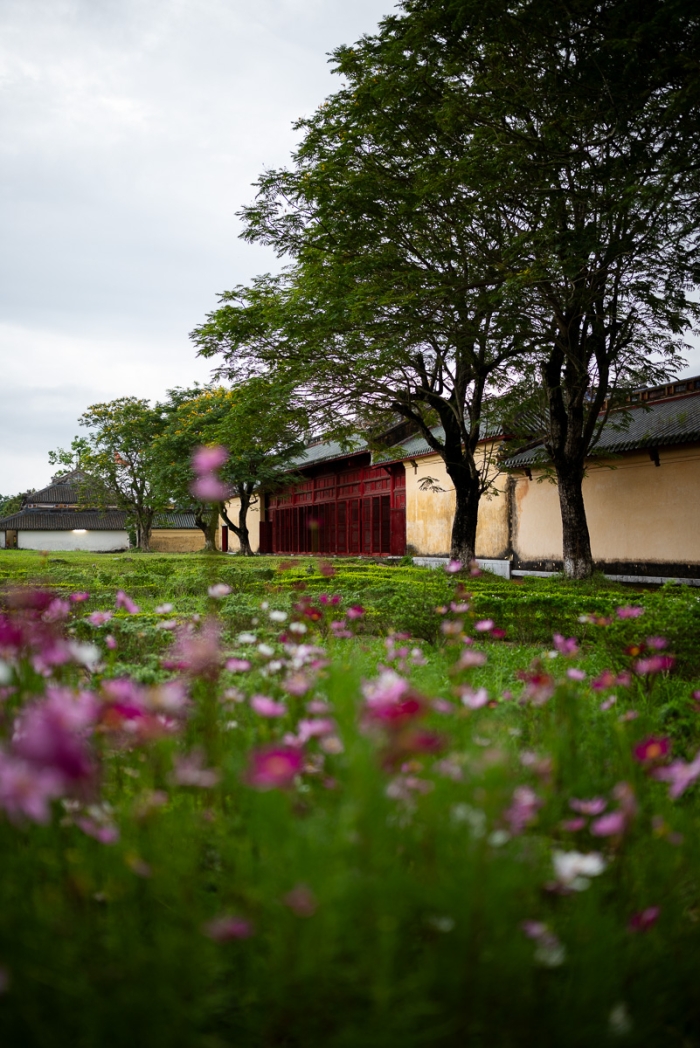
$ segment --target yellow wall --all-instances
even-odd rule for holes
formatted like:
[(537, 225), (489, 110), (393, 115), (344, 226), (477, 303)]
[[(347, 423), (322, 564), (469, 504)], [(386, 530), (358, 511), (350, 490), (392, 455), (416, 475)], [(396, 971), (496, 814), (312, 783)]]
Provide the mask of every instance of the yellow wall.
[(204, 547), (204, 535), (200, 529), (174, 529), (154, 529), (151, 534), (150, 549), (155, 552), (194, 552), (200, 550)]
[[(404, 463), (406, 472), (406, 522), (408, 551), (419, 555), (449, 555), (451, 541), (451, 534), (455, 505), (454, 487), (447, 474), (443, 460), (436, 454), (414, 460), (415, 466), (408, 461)], [(508, 513), (506, 493), (507, 476), (501, 475), (495, 478), (495, 491), (491, 497), (483, 496), (480, 503), (476, 545), (477, 556), (485, 558), (501, 558), (508, 555)], [(422, 491), (419, 484), (426, 477), (433, 477), (444, 492)]]
[[(584, 481), (583, 490), (594, 560), (601, 561), (692, 563), (700, 561), (700, 448), (682, 447), (659, 448), (660, 467), (656, 467), (646, 452), (631, 453), (609, 461), (613, 469), (602, 464), (591, 466)], [(515, 506), (514, 549), (520, 560), (562, 559), (562, 535), (557, 488), (549, 482), (538, 483), (534, 473), (532, 481), (519, 475), (515, 490)]]
[[(253, 552), (258, 552), (260, 537), (260, 520), (261, 504), (259, 500), (248, 509), (247, 520), (251, 548)], [(227, 514), (234, 523), (238, 525), (238, 518), (240, 499), (234, 498), (227, 503)], [(240, 551), (240, 543), (234, 532), (229, 527), (228, 538), (230, 552)], [(221, 531), (219, 531), (217, 544), (221, 549)], [(224, 522), (220, 519), (219, 528)]]

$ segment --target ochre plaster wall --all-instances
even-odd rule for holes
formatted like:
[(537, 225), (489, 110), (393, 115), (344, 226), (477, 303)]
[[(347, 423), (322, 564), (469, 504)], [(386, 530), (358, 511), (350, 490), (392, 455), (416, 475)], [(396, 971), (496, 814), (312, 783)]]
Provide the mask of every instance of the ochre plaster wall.
[[(700, 450), (696, 447), (659, 448), (660, 468), (654, 465), (647, 452), (631, 453), (609, 462), (612, 469), (603, 464), (591, 466), (582, 485), (594, 560), (608, 562), (700, 563)], [(562, 536), (557, 487), (546, 481), (539, 484), (535, 473), (532, 481), (519, 475), (515, 488), (514, 550), (521, 561), (562, 558)]]
[[(258, 551), (260, 539), (260, 517), (261, 505), (259, 500), (248, 509), (247, 520), (251, 548), (254, 553)], [(227, 503), (227, 514), (234, 523), (238, 524), (238, 517), (240, 501), (237, 497)], [(228, 536), (229, 552), (240, 552), (240, 543), (234, 532), (229, 528)], [(220, 519), (217, 543), (221, 549), (221, 526), (224, 522)]]
[(153, 529), (151, 536), (150, 547), (153, 552), (195, 552), (203, 549), (205, 543), (203, 532), (199, 529), (176, 529)]
[[(420, 555), (449, 555), (455, 504), (454, 488), (447, 474), (443, 460), (437, 454), (415, 459), (415, 466), (409, 461), (404, 463), (406, 474), (406, 523), (408, 552)], [(508, 478), (503, 475), (496, 477), (494, 494), (490, 498), (481, 497), (476, 544), (478, 557), (499, 559), (508, 556), (509, 538), (506, 486)], [(442, 492), (420, 490), (420, 482), (429, 477), (434, 478)]]

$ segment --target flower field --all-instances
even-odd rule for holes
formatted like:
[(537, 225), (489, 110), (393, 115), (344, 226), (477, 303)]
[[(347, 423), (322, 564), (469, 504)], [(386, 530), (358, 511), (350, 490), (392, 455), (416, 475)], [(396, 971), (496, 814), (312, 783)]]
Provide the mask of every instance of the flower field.
[(700, 1046), (700, 851), (698, 789), (700, 778), (700, 594), (687, 587), (635, 591), (598, 580), (582, 586), (551, 579), (511, 583), (488, 576), (355, 561), (150, 555), (39, 554), (2, 550), (0, 612), (0, 1043), (12, 1046), (343, 1048), (641, 1045)]

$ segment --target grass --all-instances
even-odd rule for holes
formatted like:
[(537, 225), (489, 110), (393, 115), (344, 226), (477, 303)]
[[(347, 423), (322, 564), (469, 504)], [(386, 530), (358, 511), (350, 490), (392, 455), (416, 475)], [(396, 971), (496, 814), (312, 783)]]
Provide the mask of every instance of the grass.
[[(700, 746), (700, 717), (691, 694), (698, 686), (697, 597), (679, 588), (645, 592), (596, 580), (582, 587), (546, 579), (517, 584), (486, 576), (467, 580), (471, 610), (435, 614), (455, 599), (455, 581), (440, 572), (361, 561), (334, 561), (335, 575), (322, 575), (316, 562), (158, 554), (122, 556), (1, 551), (0, 582), (90, 594), (55, 631), (104, 651), (99, 666), (56, 665), (49, 680), (95, 694), (100, 712), (87, 745), (100, 773), (56, 802), (49, 823), (0, 821), (0, 962), (8, 984), (0, 1000), (1, 1043), (41, 1048), (139, 1046), (306, 1048), (501, 1046), (700, 1045), (700, 1009), (696, 988), (700, 943), (700, 881), (697, 786), (691, 785), (676, 801), (632, 751), (647, 737), (670, 738), (674, 757), (690, 761)], [(151, 689), (176, 676), (186, 680), (192, 703), (170, 731), (129, 737), (108, 699), (110, 679), (127, 678)], [(252, 755), (298, 728), (309, 700), (328, 704), (336, 746), (312, 737), (304, 747), (304, 768), (285, 789), (258, 790), (249, 784)], [(362, 683), (376, 679), (382, 664), (398, 671), (425, 715), (400, 726), (368, 726)], [(249, 660), (249, 672), (167, 666), (174, 622), (193, 639), (207, 615), (219, 626), (222, 656)], [(636, 664), (629, 645), (662, 633), (680, 659), (672, 672), (632, 677), (631, 685), (597, 691), (588, 684), (608, 668), (618, 672)], [(4, 753), (13, 753), (13, 719), (39, 700), (46, 686), (24, 648), (11, 663), (16, 692), (5, 696)], [(603, 797), (609, 812), (628, 807), (622, 831), (609, 837), (569, 828), (571, 799)], [(557, 879), (552, 857), (557, 851), (600, 854), (604, 869), (577, 890)], [(188, 786), (177, 762), (199, 752), (200, 769), (215, 769), (219, 779)], [(465, 631), (488, 659), (482, 666), (455, 672)], [(286, 704), (285, 718), (262, 719), (248, 701), (258, 693)], [(490, 703), (472, 711), (458, 702), (454, 687), (487, 688)], [(576, 655), (550, 657), (553, 632), (580, 638)], [(366, 609), (345, 638), (332, 626), (353, 603)], [(283, 681), (299, 671), (311, 681), (307, 695), (289, 695)], [(474, 623), (490, 616), (507, 631), (504, 640), (474, 631)], [(114, 609), (119, 588), (138, 602), (139, 614)], [(118, 839), (106, 844), (91, 835), (97, 823), (117, 829)], [(97, 628), (86, 620), (93, 611), (114, 610), (110, 623)], [(615, 608), (643, 604), (642, 618), (618, 619)], [(528, 938), (521, 925), (530, 919), (548, 926), (538, 939)], [(208, 598), (207, 587), (224, 582), (232, 589), (222, 600)], [(533, 680), (534, 672), (552, 678), (547, 699)], [(391, 631), (411, 631), (411, 640), (385, 641)], [(161, 693), (135, 690), (145, 706)], [(460, 621), (463, 631), (444, 633), (441, 624)], [(528, 672), (535, 701), (522, 700)], [(566, 676), (571, 667), (587, 673), (582, 683)], [(290, 619), (308, 627), (306, 634), (289, 632)], [(338, 606), (320, 603), (323, 594), (343, 598)], [(287, 612), (286, 623), (272, 622), (269, 611)], [(322, 658), (298, 643), (324, 648)]]

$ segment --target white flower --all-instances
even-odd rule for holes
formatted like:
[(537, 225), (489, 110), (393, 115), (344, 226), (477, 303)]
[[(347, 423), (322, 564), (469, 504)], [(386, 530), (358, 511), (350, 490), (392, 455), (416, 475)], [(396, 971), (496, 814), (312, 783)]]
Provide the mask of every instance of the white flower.
[(255, 634), (247, 632), (242, 632), (244, 633), (239, 634), (237, 639), (240, 644), (246, 645), (255, 643), (257, 638)]
[(589, 853), (554, 851), (552, 856), (554, 868), (557, 879), (562, 885), (577, 890), (585, 890), (590, 884), (589, 878), (600, 875), (606, 869), (606, 862), (602, 855), (597, 852)]
[(73, 641), (68, 643), (71, 655), (75, 662), (85, 666), (89, 669), (94, 669), (100, 660), (101, 652), (97, 646), (89, 644), (83, 644)]
[(289, 627), (290, 631), (296, 634), (303, 634), (307, 632), (307, 625), (301, 622), (292, 622)]
[(12, 672), (10, 666), (4, 661), (0, 660), (0, 684), (8, 684), (12, 677)]
[(288, 616), (286, 612), (279, 610), (273, 610), (269, 612), (269, 619), (274, 622), (284, 622)]
[(257, 646), (258, 652), (265, 657), (271, 657), (274, 653), (274, 648), (267, 644), (262, 643)]
[(208, 588), (208, 594), (211, 599), (221, 599), (227, 596), (232, 592), (231, 587), (224, 583), (216, 583)]

